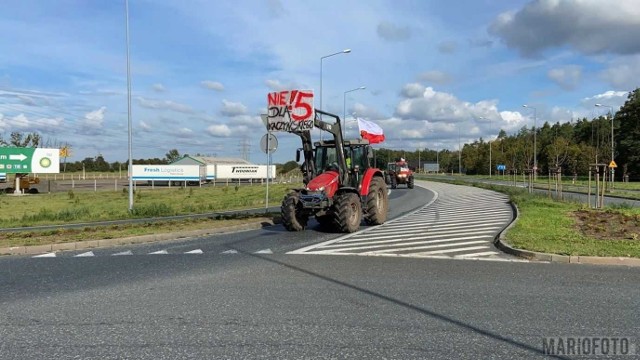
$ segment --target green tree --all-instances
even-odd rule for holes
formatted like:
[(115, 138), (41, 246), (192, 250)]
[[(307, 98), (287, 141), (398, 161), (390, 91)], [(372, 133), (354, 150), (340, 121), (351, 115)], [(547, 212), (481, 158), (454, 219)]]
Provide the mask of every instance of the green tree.
[(166, 160), (168, 163), (172, 163), (180, 159), (181, 157), (178, 150), (176, 149), (171, 149), (165, 156)]
[(623, 173), (627, 174), (632, 178), (636, 180), (640, 178), (640, 143), (640, 89), (637, 89), (630, 93), (627, 100), (620, 110), (615, 114), (614, 123), (615, 148), (617, 151), (616, 162), (618, 166), (622, 167), (623, 171), (617, 171), (616, 175)]

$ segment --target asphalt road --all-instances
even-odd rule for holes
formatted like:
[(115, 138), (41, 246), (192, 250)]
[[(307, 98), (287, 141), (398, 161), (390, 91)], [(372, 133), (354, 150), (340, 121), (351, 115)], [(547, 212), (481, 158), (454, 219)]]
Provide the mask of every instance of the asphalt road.
[[(0, 265), (0, 359), (95, 359), (328, 358), (452, 359), (467, 358), (542, 358), (542, 337), (567, 336), (638, 336), (640, 328), (640, 268), (492, 261), (464, 261), (448, 259), (285, 254), (289, 251), (339, 237), (313, 226), (303, 233), (291, 233), (278, 226), (268, 229), (157, 244), (137, 245), (131, 256), (58, 257), (54, 258), (2, 257)], [(394, 216), (407, 214), (429, 200), (432, 193), (423, 189), (403, 190), (394, 191)], [(160, 246), (172, 249), (168, 255), (134, 255)], [(198, 248), (203, 252), (186, 254), (180, 251)], [(112, 248), (98, 251), (114, 251), (126, 248)]]

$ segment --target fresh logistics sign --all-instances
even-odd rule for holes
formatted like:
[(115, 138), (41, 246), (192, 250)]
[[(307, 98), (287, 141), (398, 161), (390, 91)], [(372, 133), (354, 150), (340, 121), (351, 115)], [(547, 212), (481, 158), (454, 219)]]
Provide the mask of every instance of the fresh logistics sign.
[(313, 90), (286, 90), (268, 94), (268, 108), (267, 131), (274, 131), (299, 132), (313, 129), (314, 114), (313, 97)]
[(32, 148), (6, 147), (0, 147), (0, 172), (9, 173), (59, 173), (60, 162), (59, 157), (60, 149)]

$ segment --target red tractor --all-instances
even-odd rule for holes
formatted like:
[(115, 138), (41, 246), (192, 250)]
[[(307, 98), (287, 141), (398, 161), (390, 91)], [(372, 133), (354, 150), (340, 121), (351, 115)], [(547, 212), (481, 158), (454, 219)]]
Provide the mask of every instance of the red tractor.
[[(296, 161), (300, 161), (300, 151), (304, 153), (305, 160), (302, 166), (305, 188), (292, 189), (284, 198), (281, 207), (282, 223), (288, 231), (301, 231), (305, 229), (310, 217), (314, 216), (321, 225), (334, 231), (351, 233), (359, 230), (362, 219), (370, 225), (379, 225), (386, 221), (388, 210), (388, 194), (383, 172), (370, 166), (373, 153), (368, 141), (363, 139), (343, 140), (339, 116), (315, 110), (314, 126), (332, 134), (334, 139), (316, 142), (312, 144), (310, 131), (295, 132), (302, 140), (303, 147), (296, 152)], [(335, 118), (335, 123), (329, 123), (321, 120), (319, 114)]]
[(414, 177), (413, 172), (409, 165), (404, 158), (400, 158), (393, 162), (388, 163), (386, 175), (386, 182), (390, 185), (392, 189), (396, 189), (398, 184), (406, 184), (409, 189), (414, 189)]

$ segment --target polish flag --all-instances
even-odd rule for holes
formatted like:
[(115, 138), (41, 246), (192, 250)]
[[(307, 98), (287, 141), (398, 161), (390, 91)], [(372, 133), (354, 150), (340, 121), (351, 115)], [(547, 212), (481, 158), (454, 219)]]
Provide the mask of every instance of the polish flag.
[(369, 140), (370, 144), (382, 143), (385, 139), (382, 128), (376, 124), (370, 121), (365, 120), (358, 118), (358, 125), (362, 138)]

